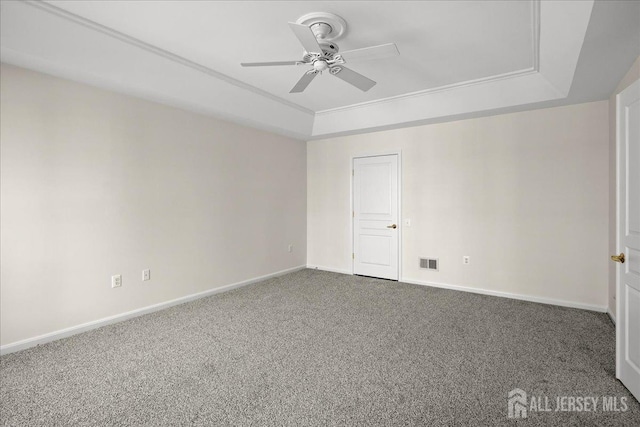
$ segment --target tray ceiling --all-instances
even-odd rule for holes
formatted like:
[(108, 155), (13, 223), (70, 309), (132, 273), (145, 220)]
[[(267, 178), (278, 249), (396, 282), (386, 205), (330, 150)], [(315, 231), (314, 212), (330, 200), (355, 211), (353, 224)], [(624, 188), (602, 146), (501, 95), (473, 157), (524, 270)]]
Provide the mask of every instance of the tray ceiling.
[[(127, 35), (215, 70), (290, 101), (315, 112), (493, 76), (531, 68), (533, 64), (534, 28), (534, 5), (532, 1), (380, 2), (371, 3), (355, 2), (162, 2), (106, 2), (50, 1), (51, 4)], [(347, 33), (337, 42), (342, 51), (393, 42), (401, 53), (399, 57), (381, 61), (354, 62), (348, 66), (379, 83), (366, 94), (326, 74), (314, 81), (304, 93), (290, 94), (290, 90), (307, 68), (299, 67), (241, 68), (239, 62), (286, 60), (300, 60), (304, 51), (286, 24), (312, 11), (327, 11), (339, 14), (347, 23)]]
[[(105, 2), (53, 1), (44, 3), (28, 2), (2, 2), (2, 61), (227, 119), (303, 139), (373, 129), (436, 118), (567, 97), (593, 5), (592, 1), (560, 2), (521, 1), (329, 2), (281, 2), (127, 1)], [(391, 42), (397, 45), (401, 55), (390, 60), (350, 63), (349, 67), (379, 82), (371, 91), (364, 93), (326, 73), (315, 79), (304, 94), (288, 93), (304, 71), (304, 67), (241, 68), (239, 62), (300, 59), (302, 49), (286, 24), (304, 14), (318, 11), (332, 12), (345, 18), (348, 28), (343, 38), (337, 41), (342, 51)]]

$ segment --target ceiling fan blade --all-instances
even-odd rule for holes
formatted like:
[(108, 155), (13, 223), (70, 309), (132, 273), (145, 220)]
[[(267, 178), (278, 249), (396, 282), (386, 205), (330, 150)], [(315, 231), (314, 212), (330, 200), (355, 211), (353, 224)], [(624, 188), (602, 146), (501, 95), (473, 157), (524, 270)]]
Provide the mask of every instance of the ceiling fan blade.
[[(376, 82), (352, 70), (347, 68), (342, 65), (331, 67), (331, 74), (356, 87), (363, 91), (367, 91), (377, 84)], [(341, 71), (334, 71), (338, 69)]]
[(290, 93), (298, 93), (303, 92), (306, 88), (316, 76), (319, 72), (306, 72), (291, 90)]
[(322, 53), (322, 50), (315, 36), (312, 31), (308, 26), (289, 22), (290, 27), (296, 36), (303, 46), (307, 53)]
[(393, 43), (389, 43), (381, 45), (358, 49), (341, 52), (339, 53), (346, 62), (357, 60), (367, 60), (380, 59), (400, 55), (397, 46)]
[(301, 64), (301, 62), (299, 61), (276, 61), (272, 62), (261, 62), (245, 63), (241, 63), (241, 66), (246, 67), (270, 66), (275, 66), (296, 65)]

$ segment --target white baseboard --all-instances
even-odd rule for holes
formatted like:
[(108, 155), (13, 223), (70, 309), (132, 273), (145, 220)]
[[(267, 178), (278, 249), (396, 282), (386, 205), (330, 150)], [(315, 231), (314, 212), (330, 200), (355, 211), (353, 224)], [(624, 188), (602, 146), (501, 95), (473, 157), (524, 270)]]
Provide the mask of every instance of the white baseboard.
[(133, 318), (181, 304), (238, 288), (244, 286), (304, 269), (307, 267), (303, 265), (246, 280), (197, 293), (120, 314), (104, 318), (78, 325), (20, 341), (0, 346), (0, 355), (11, 353), (29, 348), (74, 335), (104, 326)]
[(615, 326), (616, 323), (616, 318), (615, 316), (609, 308), (608, 307), (606, 312)]
[[(615, 324), (615, 319), (606, 306), (601, 306), (570, 301), (525, 295), (465, 286), (431, 282), (408, 278), (402, 278), (398, 281), (412, 284), (442, 288), (446, 289), (500, 297), (559, 306), (581, 309), (605, 313), (608, 313)], [(307, 265), (306, 268), (315, 269), (343, 274), (352, 275), (350, 271), (321, 266)]]
[(570, 301), (519, 294), (470, 287), (466, 286), (454, 285), (430, 282), (407, 278), (402, 278), (401, 282), (447, 289), (486, 295), (495, 296), (519, 300), (546, 304), (587, 310), (605, 313), (608, 311), (607, 307)]
[(314, 269), (331, 272), (349, 275), (353, 275), (351, 271), (332, 268), (328, 267), (313, 265), (307, 265), (306, 268), (310, 269)]

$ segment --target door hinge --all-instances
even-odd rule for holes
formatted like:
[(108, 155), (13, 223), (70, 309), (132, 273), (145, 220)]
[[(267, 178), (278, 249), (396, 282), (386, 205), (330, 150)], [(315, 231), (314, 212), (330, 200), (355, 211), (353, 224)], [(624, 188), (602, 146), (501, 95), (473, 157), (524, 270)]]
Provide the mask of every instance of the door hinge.
[(352, 253), (352, 259), (355, 259), (355, 255), (356, 254)]
[(352, 176), (356, 175), (355, 174), (355, 172), (353, 168), (352, 170)]
[(352, 217), (355, 217), (355, 213), (356, 212), (352, 211)]

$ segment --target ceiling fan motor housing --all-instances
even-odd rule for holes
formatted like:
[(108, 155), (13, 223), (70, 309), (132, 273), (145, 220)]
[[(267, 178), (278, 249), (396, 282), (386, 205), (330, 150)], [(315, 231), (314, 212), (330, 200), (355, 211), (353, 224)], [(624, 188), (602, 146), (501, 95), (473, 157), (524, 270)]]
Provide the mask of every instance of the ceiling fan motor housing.
[(324, 54), (334, 55), (338, 53), (339, 51), (339, 47), (336, 43), (320, 41), (319, 44), (322, 49)]

